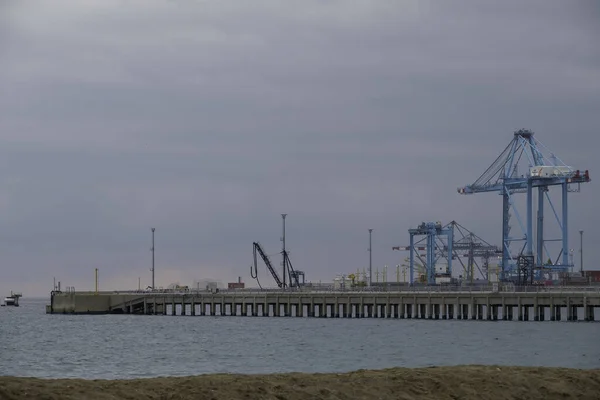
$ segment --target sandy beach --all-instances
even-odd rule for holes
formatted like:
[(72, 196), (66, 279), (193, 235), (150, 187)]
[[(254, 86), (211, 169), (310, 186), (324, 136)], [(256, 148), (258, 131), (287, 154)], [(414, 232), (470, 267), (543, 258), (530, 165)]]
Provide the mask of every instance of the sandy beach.
[(241, 375), (221, 374), (183, 377), (155, 378), (124, 380), (39, 379), (35, 378), (0, 377), (0, 399), (133, 399), (210, 399), (214, 400), (263, 399), (289, 400), (304, 399), (374, 399), (382, 400), (395, 399), (462, 399), (521, 399), (600, 399), (600, 370), (582, 370), (555, 368), (461, 366), (457, 367), (439, 367), (415, 369), (399, 368), (370, 371), (363, 370), (344, 374), (303, 374), (299, 373), (260, 375)]

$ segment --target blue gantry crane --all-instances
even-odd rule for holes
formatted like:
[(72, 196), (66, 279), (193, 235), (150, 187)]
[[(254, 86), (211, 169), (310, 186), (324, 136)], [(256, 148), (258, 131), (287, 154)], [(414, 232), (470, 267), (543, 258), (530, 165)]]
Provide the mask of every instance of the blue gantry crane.
[[(488, 274), (489, 260), (498, 256), (501, 252), (500, 248), (490, 244), (454, 220), (444, 226), (439, 222), (423, 222), (416, 228), (409, 229), (410, 241), (410, 246), (394, 246), (391, 250), (410, 251), (409, 261), (410, 275), (409, 282), (412, 286), (415, 282), (414, 274), (416, 257), (424, 267), (425, 272), (424, 282), (419, 279), (420, 283), (437, 284), (437, 278), (444, 278), (439, 281), (451, 282), (453, 278), (453, 259), (461, 265), (463, 270), (460, 277), (465, 281), (473, 284), (476, 268), (482, 278), (487, 279)], [(446, 262), (447, 268), (437, 268), (437, 263), (441, 261)], [(475, 259), (482, 259), (484, 263), (480, 266)], [(463, 262), (462, 258), (468, 258), (467, 263)], [(416, 239), (415, 236), (424, 236), (420, 239)], [(419, 251), (425, 251), (425, 254), (420, 254)]]
[[(447, 259), (447, 270), (443, 271), (442, 275), (451, 277), (452, 273), (452, 256), (453, 252), (452, 245), (454, 241), (453, 232), (453, 226), (444, 226), (439, 222), (423, 222), (416, 228), (409, 229), (410, 241), (410, 245), (402, 247), (398, 246), (391, 248), (394, 250), (406, 250), (410, 251), (409, 260), (410, 275), (409, 280), (411, 286), (414, 282), (415, 255), (425, 267), (427, 284), (436, 284), (436, 263), (442, 258)], [(417, 250), (426, 250), (425, 261)], [(415, 236), (424, 236), (422, 239), (415, 241)], [(426, 244), (423, 246), (416, 246), (419, 244)]]
[(448, 267), (446, 272), (450, 277), (452, 274), (452, 255), (453, 231), (452, 227), (442, 227), (441, 222), (422, 222), (417, 228), (409, 229), (410, 240), (409, 257), (410, 279), (411, 285), (414, 281), (415, 236), (426, 236), (426, 256), (427, 284), (436, 284), (436, 263), (442, 255), (436, 252), (437, 243), (440, 236), (445, 236), (447, 240), (447, 253)]
[[(580, 192), (580, 184), (590, 182), (589, 171), (576, 170), (564, 163), (535, 138), (532, 131), (524, 129), (514, 132), (514, 138), (493, 163), (473, 184), (458, 188), (458, 192), (463, 195), (486, 192), (499, 192), (503, 199), (502, 252), (501, 279), (513, 279), (522, 272), (522, 268), (529, 268), (529, 276), (541, 279), (544, 274), (555, 272), (565, 272), (569, 267), (568, 214), (568, 192)], [(561, 239), (546, 239), (544, 235), (544, 208), (547, 201), (558, 223), (561, 233)], [(559, 186), (562, 193), (562, 216), (558, 215), (548, 191), (551, 186)], [(525, 220), (522, 219), (515, 204), (514, 194), (527, 193), (527, 208)], [(511, 209), (515, 214), (523, 234), (522, 236), (511, 236)], [(537, 187), (537, 224), (534, 253), (533, 205), (533, 189)], [(554, 262), (547, 247), (547, 242), (561, 241), (561, 249)], [(511, 244), (518, 241), (525, 242), (517, 256), (518, 260), (511, 254)], [(527, 166), (523, 172), (522, 165), (527, 163)], [(546, 150), (549, 156), (544, 155), (542, 150)], [(547, 255), (550, 261), (544, 261)]]

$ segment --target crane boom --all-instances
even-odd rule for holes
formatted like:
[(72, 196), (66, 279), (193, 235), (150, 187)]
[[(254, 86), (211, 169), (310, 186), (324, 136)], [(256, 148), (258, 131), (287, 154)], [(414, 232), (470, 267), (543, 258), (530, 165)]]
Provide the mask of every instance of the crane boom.
[(275, 280), (279, 288), (283, 288), (283, 284), (280, 278), (275, 269), (274, 269), (270, 260), (266, 253), (263, 250), (261, 246), (258, 242), (253, 242), (254, 266), (256, 271), (257, 265), (257, 252), (261, 257), (270, 272)]

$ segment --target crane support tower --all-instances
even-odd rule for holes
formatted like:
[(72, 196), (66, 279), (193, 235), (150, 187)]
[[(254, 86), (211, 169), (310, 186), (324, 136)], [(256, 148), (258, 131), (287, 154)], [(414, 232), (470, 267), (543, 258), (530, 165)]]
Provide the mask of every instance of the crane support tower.
[[(487, 170), (472, 184), (458, 188), (458, 193), (466, 195), (487, 192), (498, 192), (502, 197), (503, 220), (502, 231), (502, 254), (501, 279), (515, 279), (519, 270), (515, 257), (511, 255), (511, 243), (516, 242), (524, 242), (517, 257), (534, 257), (534, 266), (536, 279), (549, 278), (544, 275), (567, 271), (570, 266), (569, 260), (568, 221), (568, 192), (580, 192), (580, 184), (590, 182), (589, 171), (576, 170), (564, 163), (535, 138), (533, 131), (522, 129), (515, 132), (513, 139)], [(550, 206), (561, 232), (561, 239), (547, 239), (544, 235), (545, 227), (544, 212), (546, 200)], [(560, 218), (549, 194), (550, 186), (558, 186), (561, 190), (562, 215)], [(527, 193), (525, 219), (522, 219), (515, 202), (516, 193)], [(523, 234), (519, 236), (511, 235), (511, 211), (514, 212)], [(535, 239), (533, 225), (533, 205), (534, 189), (537, 193), (537, 226)], [(561, 245), (557, 257), (553, 260), (548, 244), (559, 241)], [(541, 151), (545, 149), (549, 157)]]
[[(452, 227), (442, 227), (441, 222), (423, 222), (417, 228), (409, 229), (410, 241), (410, 247), (402, 249), (409, 250), (409, 282), (412, 286), (414, 282), (415, 256), (415, 236), (427, 236), (416, 244), (426, 239), (426, 246), (423, 247), (426, 251), (426, 260), (420, 260), (425, 266), (427, 277), (427, 284), (436, 284), (436, 263), (440, 258), (444, 256), (439, 250), (440, 236), (445, 236), (447, 239), (447, 252), (448, 268), (445, 274), (451, 277), (452, 271), (452, 255), (453, 231)], [(417, 252), (417, 257), (421, 257)]]

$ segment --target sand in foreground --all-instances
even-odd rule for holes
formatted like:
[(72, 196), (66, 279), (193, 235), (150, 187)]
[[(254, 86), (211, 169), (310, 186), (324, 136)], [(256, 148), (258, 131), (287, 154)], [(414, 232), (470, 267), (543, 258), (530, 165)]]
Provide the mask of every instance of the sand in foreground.
[(297, 373), (269, 375), (211, 375), (171, 378), (155, 378), (132, 380), (56, 380), (29, 378), (0, 377), (0, 399), (211, 399), (215, 400), (262, 399), (292, 400), (301, 399), (454, 399), (521, 399), (600, 399), (600, 369), (584, 370), (544, 368), (462, 366), (413, 369), (398, 368), (374, 371), (360, 371), (343, 374), (303, 374)]

